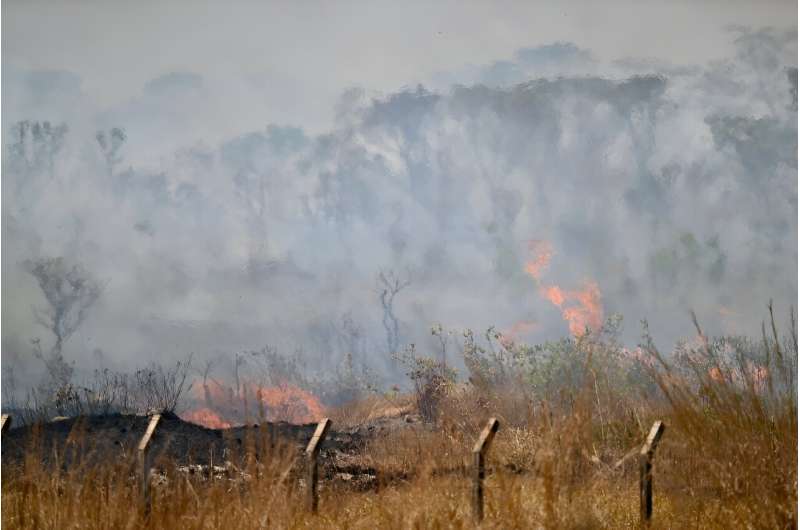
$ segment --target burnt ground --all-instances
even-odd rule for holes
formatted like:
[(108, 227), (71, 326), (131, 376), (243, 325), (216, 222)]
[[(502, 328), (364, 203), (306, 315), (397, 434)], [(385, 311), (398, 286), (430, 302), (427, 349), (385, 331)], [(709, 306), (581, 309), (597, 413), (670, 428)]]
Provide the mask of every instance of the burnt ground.
[[(61, 419), (35, 425), (13, 427), (2, 435), (2, 466), (12, 471), (23, 463), (26, 456), (39, 455), (44, 466), (69, 467), (71, 461), (93, 464), (110, 462), (135, 461), (138, 444), (150, 422), (147, 416), (114, 414)], [(247, 453), (258, 455), (277, 447), (287, 451), (289, 456), (300, 456), (316, 428), (316, 424), (295, 425), (284, 422), (235, 427), (227, 429), (211, 429), (185, 421), (172, 414), (163, 414), (148, 447), (156, 466), (170, 464), (189, 472), (208, 470), (214, 474), (232, 466), (242, 470)], [(321, 446), (319, 461), (321, 478), (345, 482), (360, 489), (372, 487), (377, 480), (377, 471), (362, 463), (361, 455), (369, 441), (392, 430), (409, 426), (408, 420), (397, 417), (372, 421), (353, 429), (337, 430), (334, 424)]]

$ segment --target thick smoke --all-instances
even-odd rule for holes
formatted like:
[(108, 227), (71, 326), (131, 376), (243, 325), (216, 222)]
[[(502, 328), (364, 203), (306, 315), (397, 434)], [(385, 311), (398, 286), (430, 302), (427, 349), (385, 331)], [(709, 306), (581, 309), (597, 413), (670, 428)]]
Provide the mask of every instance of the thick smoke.
[[(311, 135), (298, 126), (271, 126), (234, 133), (213, 105), (223, 94), (197, 74), (174, 72), (146, 83), (140, 96), (118, 107), (98, 109), (81, 93), (80, 79), (67, 72), (6, 70), (3, 88), (3, 370), (30, 384), (44, 368), (33, 356), (32, 338), (49, 347), (55, 337), (35, 321), (32, 309), (47, 305), (26, 261), (58, 255), (90, 272), (103, 289), (78, 330), (64, 345), (64, 357), (76, 361), (79, 374), (100, 365), (123, 368), (195, 354), (202, 358), (271, 346), (289, 354), (297, 351), (311, 369), (335, 367), (347, 352), (385, 374), (397, 373), (389, 359), (379, 272), (407, 284), (392, 301), (400, 343), (431, 344), (430, 327), (518, 329), (529, 343), (569, 334), (560, 310), (543, 298), (526, 269), (532, 240), (548, 241), (553, 255), (541, 277), (570, 291), (594, 281), (601, 292), (604, 315), (623, 314), (625, 342), (635, 344), (643, 318), (664, 347), (691, 332), (688, 311), (693, 308), (710, 333), (756, 333), (770, 297), (784, 313), (797, 297), (797, 32), (751, 31), (735, 30), (736, 56), (700, 68), (630, 58), (604, 64), (568, 42), (519, 51), (511, 60), (442, 72), (424, 86), (376, 96), (358, 88), (345, 92), (336, 110), (336, 124), (327, 134)], [(38, 150), (29, 138), (21, 149), (14, 127), (20, 119), (67, 124), (63, 147)], [(126, 132), (113, 158), (108, 156), (116, 127)], [(105, 151), (95, 135), (104, 131)]]

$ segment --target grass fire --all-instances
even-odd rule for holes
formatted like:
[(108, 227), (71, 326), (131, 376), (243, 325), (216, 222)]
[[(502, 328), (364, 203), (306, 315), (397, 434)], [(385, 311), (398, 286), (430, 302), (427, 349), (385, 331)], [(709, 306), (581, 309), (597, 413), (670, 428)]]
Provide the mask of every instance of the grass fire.
[(11, 529), (673, 529), (790, 529), (798, 526), (798, 128), (797, 5), (785, 2), (685, 3), (628, 2), (243, 2), (7, 2), (2, 5), (2, 134), (0, 394), (0, 526)]
[[(339, 527), (470, 526), (475, 520), (470, 450), (487, 418), (496, 417), (501, 427), (487, 455), (481, 514), (485, 524), (500, 527), (635, 527), (641, 523), (639, 453), (655, 421), (668, 427), (651, 462), (655, 485), (650, 520), (655, 527), (731, 528), (752, 525), (782, 529), (796, 523), (797, 416), (796, 411), (797, 332), (792, 311), (787, 335), (780, 334), (770, 306), (768, 323), (761, 341), (734, 337), (709, 338), (697, 324), (696, 338), (665, 356), (647, 339), (633, 352), (617, 343), (612, 325), (533, 348), (488, 330), (485, 346), (468, 331), (451, 362), (464, 364), (468, 375), (462, 378), (440, 360), (409, 352), (402, 358), (414, 389), (411, 393), (362, 389), (350, 402), (324, 405), (301, 380), (266, 388), (240, 379), (240, 387), (198, 377), (173, 404), (185, 402), (186, 410), (177, 417), (167, 404), (146, 411), (143, 404), (159, 404), (159, 397), (146, 395), (155, 387), (119, 386), (109, 395), (128, 396), (129, 404), (91, 392), (68, 399), (68, 416), (42, 421), (45, 411), (17, 410), (6, 421), (22, 424), (3, 433), (3, 524), (12, 527), (112, 527), (148, 525), (159, 527)], [(320, 419), (331, 417), (333, 430), (321, 443), (318, 509), (309, 513), (304, 497), (309, 486), (302, 452)], [(157, 411), (163, 415), (151, 438), (152, 465), (142, 479), (135, 449), (150, 416)], [(164, 387), (182, 383), (191, 366), (188, 362), (158, 376)], [(150, 495), (141, 499), (140, 480), (148, 481)]]

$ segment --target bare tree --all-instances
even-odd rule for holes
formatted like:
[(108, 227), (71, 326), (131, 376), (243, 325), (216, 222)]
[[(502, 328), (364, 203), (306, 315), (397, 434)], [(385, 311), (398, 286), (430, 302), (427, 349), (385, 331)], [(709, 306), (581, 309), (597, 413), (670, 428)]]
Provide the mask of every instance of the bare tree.
[(366, 355), (365, 336), (363, 328), (353, 318), (352, 313), (348, 311), (341, 315), (341, 323), (331, 322), (335, 332), (336, 341), (338, 344), (339, 352), (349, 354), (363, 364)]
[(239, 369), (246, 361), (245, 354), (243, 353), (235, 353), (234, 358), (234, 375), (236, 387), (236, 400), (241, 399), (242, 396)]
[(207, 408), (213, 408), (213, 401), (210, 390), (208, 384), (209, 375), (214, 367), (218, 363), (219, 359), (207, 359), (204, 364), (202, 371), (198, 369), (198, 373), (202, 374), (203, 380), (204, 401)]
[(389, 353), (396, 353), (399, 346), (399, 322), (394, 312), (394, 302), (395, 298), (400, 291), (411, 284), (410, 273), (405, 280), (390, 270), (386, 272), (380, 270), (377, 280), (380, 301), (384, 312), (382, 321), (387, 335), (387, 345)]
[(115, 167), (121, 163), (123, 159), (120, 153), (121, 148), (127, 139), (124, 129), (118, 128), (113, 128), (107, 133), (104, 131), (98, 131), (96, 134), (96, 139), (102, 151), (106, 165), (107, 172), (109, 177), (113, 177)]
[(175, 412), (183, 395), (191, 389), (192, 385), (186, 381), (191, 368), (192, 354), (185, 361), (177, 361), (173, 368), (165, 368), (159, 364), (154, 364), (147, 368), (135, 371), (134, 378), (139, 405), (139, 410), (144, 411)]
[(36, 280), (49, 306), (43, 309), (33, 308), (34, 316), (38, 323), (54, 334), (55, 341), (48, 356), (43, 353), (39, 339), (33, 339), (34, 354), (44, 362), (53, 381), (59, 385), (66, 384), (72, 377), (72, 367), (65, 362), (62, 355), (63, 343), (73, 335), (85, 318), (89, 309), (99, 297), (103, 287), (80, 265), (69, 266), (62, 257), (56, 258), (41, 258), (26, 261), (27, 270)]
[(74, 371), (73, 365), (65, 361), (61, 353), (55, 351), (55, 345), (51, 350), (49, 354), (44, 353), (42, 349), (41, 339), (37, 338), (31, 340), (34, 357), (42, 361), (45, 366), (46, 374), (47, 379), (42, 384), (40, 391), (46, 394), (55, 392), (56, 390), (69, 384), (72, 379)]
[(129, 413), (134, 410), (134, 406), (131, 385), (131, 378), (125, 373), (112, 371), (107, 368), (99, 368), (94, 371), (94, 376), (88, 387), (83, 389), (85, 396), (86, 407), (90, 414), (99, 414), (104, 415), (114, 412)]

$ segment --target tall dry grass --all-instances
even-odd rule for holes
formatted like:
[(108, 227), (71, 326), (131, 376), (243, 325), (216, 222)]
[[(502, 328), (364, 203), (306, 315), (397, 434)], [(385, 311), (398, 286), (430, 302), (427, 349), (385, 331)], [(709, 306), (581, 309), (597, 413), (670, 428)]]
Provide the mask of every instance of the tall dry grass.
[[(132, 462), (45, 467), (33, 447), (22, 466), (2, 468), (2, 521), (4, 528), (474, 528), (470, 510), (469, 450), (487, 417), (497, 416), (502, 424), (488, 458), (484, 528), (632, 528), (638, 526), (638, 476), (634, 454), (655, 418), (663, 420), (668, 427), (655, 458), (655, 490), (653, 528), (794, 528), (797, 524), (797, 336), (793, 315), (787, 337), (780, 336), (772, 314), (759, 341), (740, 338), (708, 339), (697, 325), (698, 339), (666, 357), (647, 338), (633, 359), (620, 357), (621, 348), (587, 336), (570, 345), (578, 362), (569, 364), (568, 384), (540, 384), (510, 368), (502, 384), (477, 381), (451, 386), (438, 403), (437, 424), (399, 421), (403, 428), (391, 428), (372, 438), (358, 460), (378, 472), (378, 482), (370, 491), (357, 491), (344, 481), (322, 476), (319, 515), (304, 512), (300, 475), (287, 475), (294, 454), (289, 450), (275, 451), (255, 440), (249, 445), (256, 457), (245, 459), (237, 480), (182, 474), (169, 462), (160, 462), (164, 480), (155, 484), (152, 510), (146, 515)], [(337, 422), (354, 426), (385, 416), (412, 414), (413, 396), (383, 396), (368, 399), (333, 413)], [(619, 363), (629, 363), (621, 373)]]

